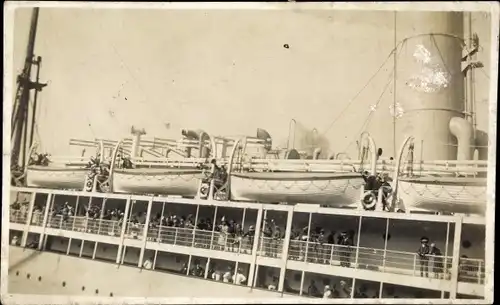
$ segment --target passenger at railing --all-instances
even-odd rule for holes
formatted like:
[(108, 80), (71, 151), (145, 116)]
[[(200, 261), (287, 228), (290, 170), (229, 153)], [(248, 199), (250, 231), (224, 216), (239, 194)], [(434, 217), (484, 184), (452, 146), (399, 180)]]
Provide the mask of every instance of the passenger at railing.
[(428, 244), (429, 240), (427, 237), (422, 237), (421, 240), (421, 245), (419, 249), (417, 251), (418, 257), (419, 255), (420, 271), (420, 275), (423, 277), (425, 273), (425, 277), (428, 277), (429, 261), (430, 248)]
[(317, 287), (314, 280), (311, 280), (307, 290), (307, 295), (310, 297), (321, 297), (321, 295)]
[(234, 251), (238, 251), (238, 249), (241, 249), (242, 245), (243, 237), (244, 233), (241, 224), (235, 224), (234, 227), (233, 237), (234, 241), (232, 246), (233, 250)]
[(246, 280), (246, 276), (243, 273), (242, 268), (238, 268), (238, 269), (235, 275), (232, 276), (232, 280), (234, 284), (239, 285), (241, 285), (245, 283), (247, 279)]
[(268, 285), (268, 290), (275, 291), (277, 290), (278, 284), (278, 277), (274, 276), (273, 275), (272, 281), (273, 282)]
[(271, 243), (271, 257), (275, 257), (275, 259), (278, 255), (278, 252), (279, 246), (281, 243), (282, 234), (280, 229), (277, 225), (276, 227), (275, 225)]
[(244, 252), (245, 254), (248, 250), (251, 254), (253, 246), (255, 235), (255, 230), (254, 226), (250, 225), (248, 230), (243, 236), (243, 238), (247, 238), (246, 247), (245, 246)]
[(337, 244), (338, 244), (342, 246), (339, 250), (340, 264), (342, 267), (350, 267), (350, 259), (353, 243), (353, 239), (352, 232), (350, 235), (349, 233), (344, 231), (339, 235)]
[(152, 269), (153, 263), (153, 257), (149, 257), (143, 264), (143, 268), (148, 270)]
[(299, 240), (302, 242), (298, 245), (300, 245), (299, 256), (298, 260), (303, 260), (305, 257), (306, 242), (309, 240), (309, 236), (308, 233), (309, 229), (307, 225), (306, 227), (303, 228), (299, 238)]
[(199, 260), (195, 260), (194, 265), (190, 272), (191, 275), (193, 276), (200, 277), (204, 277), (204, 270), (201, 266)]
[(232, 280), (232, 276), (233, 272), (231, 267), (229, 266), (228, 265), (227, 271), (224, 273), (223, 278), (223, 282), (228, 283), (230, 283)]
[(338, 290), (339, 298), (350, 298), (352, 287), (350, 287), (346, 281), (342, 280), (340, 282), (340, 286)]
[(441, 250), (437, 247), (436, 246), (434, 242), (430, 244), (430, 253), (433, 257), (433, 270), (435, 278), (436, 278), (440, 279), (441, 277), (444, 273), (443, 263), (443, 259)]
[(218, 242), (217, 241), (218, 246), (218, 250), (222, 250), (225, 251), (226, 249), (227, 242), (228, 236), (228, 232), (229, 228), (228, 224), (224, 219), (221, 224), (219, 227), (218, 225), (219, 229)]
[(324, 287), (323, 298), (324, 299), (332, 298), (332, 290), (330, 286), (328, 285), (327, 285)]
[(387, 199), (388, 199), (392, 192), (392, 187), (389, 181), (390, 181), (390, 179), (387, 173), (384, 173), (381, 178), (381, 183), (380, 181), (381, 187), (381, 189), (383, 194), (382, 199), (383, 209), (387, 211), (388, 209)]
[(366, 172), (363, 172), (362, 176), (365, 182), (365, 190), (378, 190), (380, 186), (379, 187), (379, 183), (377, 180), (377, 176), (375, 175), (370, 175), (368, 171), (364, 171)]
[(41, 210), (39, 206), (35, 206), (32, 215), (32, 224), (39, 225), (40, 225), (43, 215)]
[(325, 230), (321, 228), (319, 231), (319, 235), (317, 236), (317, 240), (318, 246), (317, 246), (319, 263), (323, 264), (327, 263), (328, 257), (328, 247), (326, 246), (327, 240), (327, 238), (325, 234)]

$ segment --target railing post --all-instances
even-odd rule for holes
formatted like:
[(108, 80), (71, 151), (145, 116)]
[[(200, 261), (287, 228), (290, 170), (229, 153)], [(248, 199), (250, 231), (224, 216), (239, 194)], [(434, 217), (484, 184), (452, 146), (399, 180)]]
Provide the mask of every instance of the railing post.
[(38, 246), (38, 250), (42, 250), (45, 244), (44, 239), (45, 241), (45, 234), (47, 223), (49, 213), (51, 206), (53, 195), (52, 193), (48, 193), (43, 221), (42, 226), (42, 232), (40, 235)]
[(355, 268), (358, 269), (358, 264), (360, 245), (360, 240), (362, 225), (362, 221), (363, 217), (361, 216), (360, 215), (359, 220), (357, 236), (356, 252), (355, 257)]
[(309, 213), (308, 229), (307, 236), (306, 244), (305, 248), (304, 257), (304, 262), (308, 263), (307, 262), (307, 256), (309, 248), (309, 244), (311, 233), (310, 235), (311, 230), (312, 214), (313, 213)]
[(294, 210), (294, 206), (291, 206), (291, 209), (288, 210), (287, 221), (285, 235), (283, 242), (282, 251), (281, 264), (279, 280), (277, 290), (281, 292), (282, 292), (284, 287), (284, 283), (288, 258), (288, 254), (291, 234), (291, 230), (293, 218)]
[(458, 284), (459, 267), (460, 257), (461, 238), (462, 228), (462, 221), (463, 221), (462, 217), (458, 216), (455, 222), (454, 234), (453, 247), (452, 266), (451, 271), (451, 282), (450, 299), (456, 299)]
[(256, 270), (257, 262), (256, 264), (257, 256), (257, 251), (259, 243), (261, 232), (263, 214), (263, 210), (262, 205), (260, 208), (259, 206), (257, 217), (255, 230), (255, 234), (252, 247), (252, 261), (250, 266), (248, 279), (247, 282), (247, 286), (252, 287), (253, 287)]
[(124, 215), (122, 221), (122, 225), (120, 237), (120, 242), (118, 246), (118, 248), (116, 260), (116, 264), (120, 264), (120, 263), (122, 259), (122, 254), (124, 242), (125, 235), (127, 226), (128, 218), (129, 211), (131, 203), (131, 197), (127, 198), (126, 203)]
[(27, 218), (25, 224), (25, 225), (21, 239), (21, 247), (26, 247), (27, 239), (29, 232), (29, 228), (31, 224), (33, 213), (34, 205), (36, 197), (36, 192), (33, 192), (29, 203)]
[(149, 229), (149, 225), (151, 216), (151, 211), (154, 197), (153, 197), (149, 200), (147, 210), (146, 219), (143, 230), (143, 237), (142, 244), (139, 257), (138, 266), (140, 268), (142, 268), (143, 261), (147, 239)]
[(481, 284), (482, 265), (482, 261), (480, 259), (479, 262), (477, 275), (478, 277), (478, 284)]
[(416, 274), (416, 270), (417, 262), (416, 264), (417, 260), (417, 255), (415, 254), (412, 256), (414, 257), (413, 264), (413, 276), (417, 275)]
[(208, 249), (212, 250), (213, 246), (213, 243), (215, 230), (217, 218), (218, 206), (215, 206), (214, 217), (212, 224), (212, 230), (210, 244), (209, 243), (210, 248)]

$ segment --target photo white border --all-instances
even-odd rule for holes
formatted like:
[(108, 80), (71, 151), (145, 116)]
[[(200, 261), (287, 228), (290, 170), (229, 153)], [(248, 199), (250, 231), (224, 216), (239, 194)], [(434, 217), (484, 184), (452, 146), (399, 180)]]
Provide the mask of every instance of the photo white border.
[(286, 2), (281, 3), (249, 2), (222, 2), (218, 3), (198, 2), (185, 3), (181, 2), (157, 3), (137, 2), (133, 3), (105, 2), (12, 1), (6, 1), (4, 6), (4, 78), (3, 133), (3, 164), (2, 187), (2, 202), (10, 202), (10, 156), (11, 146), (9, 134), (11, 129), (10, 122), (13, 94), (12, 81), (14, 72), (13, 68), (14, 12), (15, 8), (28, 8), (37, 6), (41, 8), (65, 8), (150, 9), (245, 10), (333, 10), (389, 10), (422, 11), (483, 11), (489, 13), (491, 21), (490, 74), (489, 125), (488, 174), (486, 220), (485, 261), (485, 300), (414, 299), (342, 299), (274, 298), (270, 299), (260, 298), (243, 298), (239, 299), (223, 298), (152, 298), (98, 297), (45, 295), (23, 295), (7, 293), (9, 241), (9, 204), (2, 204), (1, 275), (1, 301), (5, 304), (76, 304), (87, 303), (96, 304), (100, 303), (113, 304), (216, 304), (270, 303), (281, 304), (289, 303), (326, 304), (377, 304), (381, 303), (394, 304), (473, 304), (493, 302), (494, 281), (493, 277), (494, 263), (495, 186), (496, 176), (496, 121), (498, 92), (498, 65), (500, 6), (498, 2), (419, 2), (389, 3), (323, 2), (308, 3)]

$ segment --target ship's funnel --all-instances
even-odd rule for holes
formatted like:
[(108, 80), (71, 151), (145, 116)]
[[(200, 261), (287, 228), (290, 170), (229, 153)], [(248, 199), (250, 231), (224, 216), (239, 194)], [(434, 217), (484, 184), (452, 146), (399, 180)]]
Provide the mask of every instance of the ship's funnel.
[(266, 130), (259, 128), (257, 130), (257, 138), (265, 141), (265, 148), (266, 150), (270, 150), (272, 147), (272, 138), (269, 133)]
[(472, 160), (473, 156), (473, 151), (475, 143), (472, 125), (466, 120), (460, 117), (453, 117), (449, 123), (449, 127), (450, 131), (457, 139), (458, 144), (457, 153), (457, 160)]

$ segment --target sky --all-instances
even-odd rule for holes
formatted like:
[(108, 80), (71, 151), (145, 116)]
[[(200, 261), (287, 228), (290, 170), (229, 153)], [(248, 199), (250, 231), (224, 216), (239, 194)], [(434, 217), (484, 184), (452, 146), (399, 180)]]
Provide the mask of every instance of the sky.
[[(324, 138), (330, 151), (354, 153), (356, 141), (367, 118), (372, 113), (368, 127), (378, 146), (393, 151), (392, 131), (393, 119), (388, 107), (394, 103), (394, 88), (391, 83), (380, 99), (378, 106), (374, 107), (391, 77), (394, 64), (389, 60), (355, 100), (351, 101), (366, 84), (394, 48), (394, 13), (389, 11), (287, 10), (144, 10), (43, 8), (40, 12), (35, 54), (42, 57), (41, 81), (49, 84), (39, 96), (37, 136), (42, 150), (59, 155), (73, 153), (68, 144), (69, 138), (88, 139), (100, 138), (117, 139), (130, 136), (131, 125), (145, 129), (148, 137), (179, 138), (181, 128), (202, 129), (215, 136), (256, 135), (256, 128), (265, 128), (271, 135), (276, 145), (285, 146), (291, 119), (298, 121), (298, 133), (316, 128)], [(473, 29), (480, 37), (481, 48), (477, 56), (486, 68), (476, 72), (477, 129), (488, 131), (489, 60), (490, 56), (490, 19), (487, 13), (474, 13)], [(23, 66), (29, 28), (31, 9), (18, 8), (15, 13), (13, 54), (15, 74), (19, 73)], [(404, 36), (404, 32), (397, 32), (398, 41)], [(404, 22), (405, 16), (400, 16), (397, 22)]]

